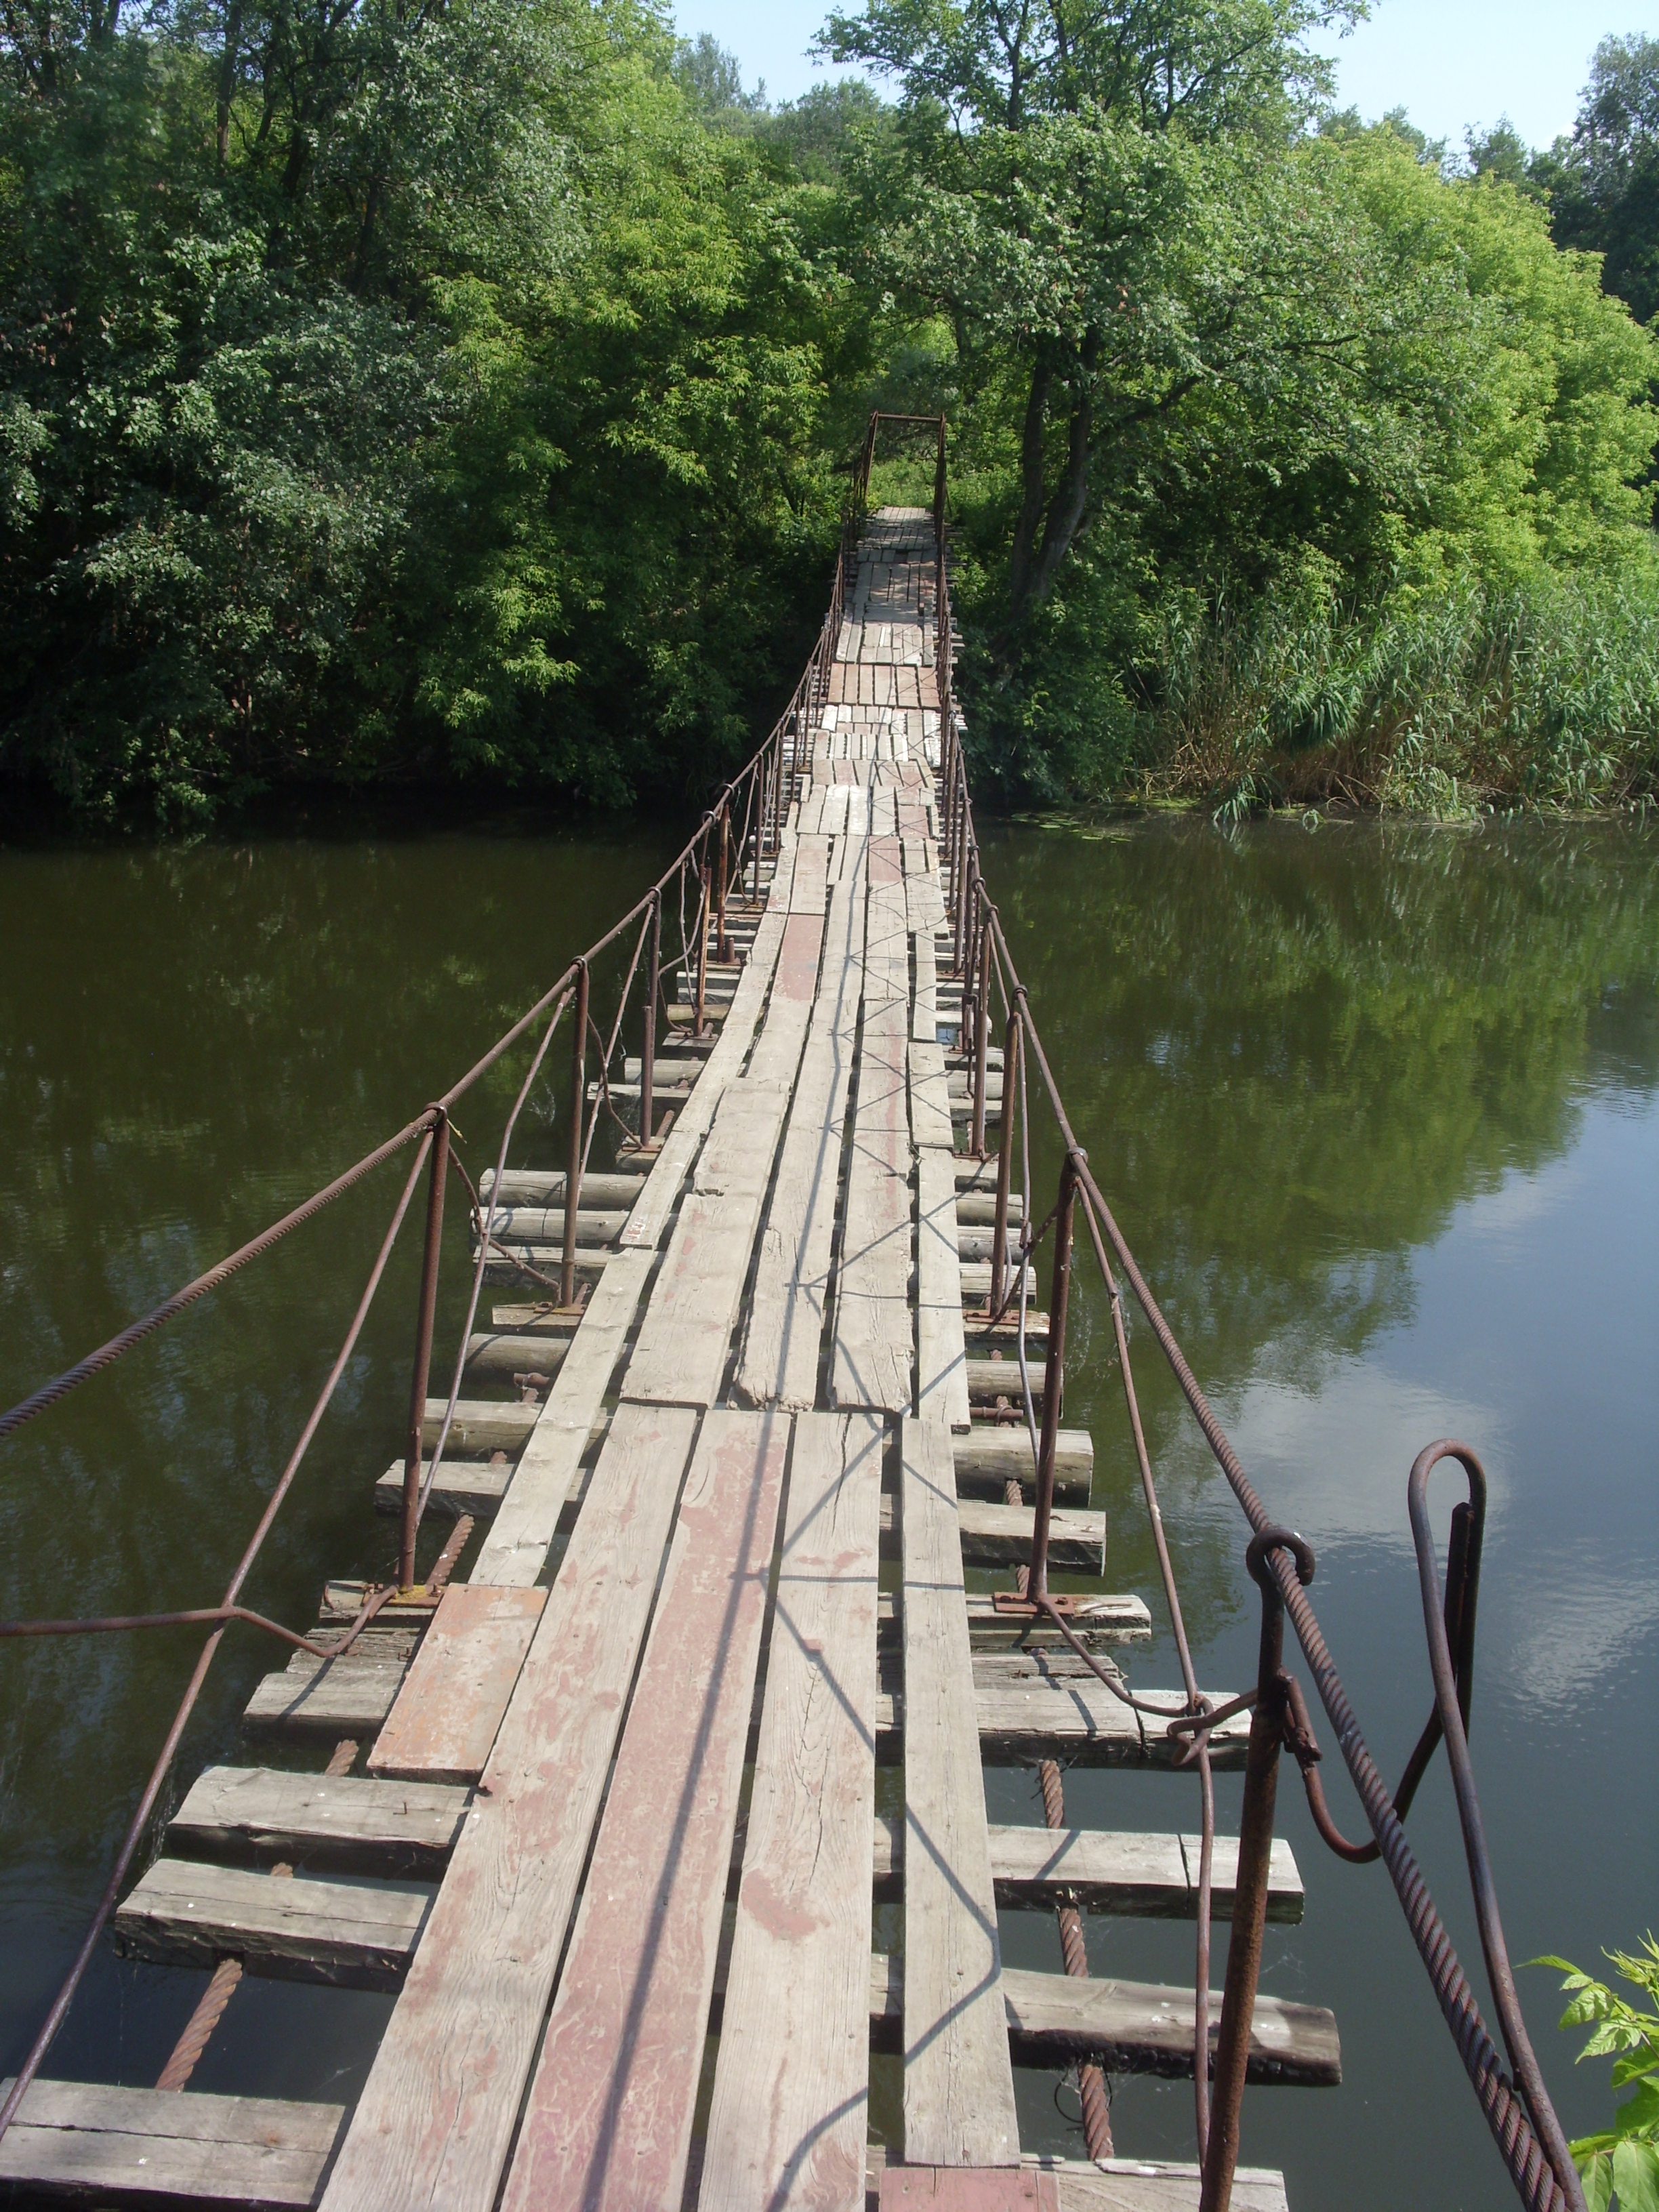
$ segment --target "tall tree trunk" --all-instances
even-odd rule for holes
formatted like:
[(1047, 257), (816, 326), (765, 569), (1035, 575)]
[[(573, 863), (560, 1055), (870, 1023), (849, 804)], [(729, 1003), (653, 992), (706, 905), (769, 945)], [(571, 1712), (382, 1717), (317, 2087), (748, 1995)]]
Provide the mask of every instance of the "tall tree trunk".
[(229, 127), (239, 68), (243, 12), (241, 0), (233, 0), (226, 14), (223, 46), (219, 71), (216, 138), (218, 166), (222, 170), (228, 160)]
[(1052, 369), (1046, 355), (1040, 352), (1034, 363), (1022, 440), (1022, 501), (1012, 545), (1010, 585), (1012, 608), (1016, 621), (1023, 611), (1030, 586), (1030, 558), (1042, 516), (1044, 500), (1044, 430)]
[(1034, 607), (1045, 599), (1057, 572), (1074, 543), (1086, 510), (1093, 408), (1093, 372), (1098, 356), (1098, 339), (1092, 331), (1085, 341), (1079, 374), (1074, 386), (1065, 470), (1048, 505), (1041, 546), (1030, 573), (1026, 605)]

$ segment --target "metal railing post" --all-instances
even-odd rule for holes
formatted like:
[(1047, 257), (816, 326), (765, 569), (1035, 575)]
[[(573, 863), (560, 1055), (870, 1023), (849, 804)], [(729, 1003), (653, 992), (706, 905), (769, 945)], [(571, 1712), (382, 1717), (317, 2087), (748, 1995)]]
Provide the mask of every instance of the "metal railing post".
[(1012, 1103), (1024, 1048), (1019, 1001), (1024, 988), (1016, 985), (1006, 1024), (1003, 1078), (1003, 1108), (1000, 1139), (998, 1173), (988, 1312), (994, 1315), (1002, 1304), (1006, 1285), (1008, 1222), (1012, 1148)]
[(985, 1152), (986, 1101), (988, 1049), (989, 952), (990, 949), (991, 909), (988, 901), (979, 930), (975, 958), (975, 1059), (973, 1109), (969, 1149), (975, 1157), (982, 1160)]
[(1034, 1602), (1046, 1597), (1048, 1538), (1051, 1521), (1070, 1279), (1078, 1173), (1087, 1154), (1068, 1151), (1062, 1165), (1055, 1221), (1055, 1244), (1043, 1387), (1042, 1419), (1037, 1464), (1031, 1559), (1027, 1592)]
[(428, 1178), (428, 1208), (420, 1287), (404, 1480), (398, 1582), (401, 1589), (411, 1588), (419, 1516), (423, 1434), (434, 1329), (449, 1140), (449, 1120), (441, 1109), (435, 1109)]
[(942, 556), (944, 530), (946, 474), (946, 435), (945, 417), (940, 416), (938, 427), (938, 453), (936, 465), (933, 514), (935, 541)]
[(1253, 1538), (1246, 1552), (1247, 1568), (1263, 1592), (1256, 1698), (1249, 1737), (1233, 1910), (1200, 2195), (1200, 2212), (1227, 2212), (1239, 2150), (1240, 2116), (1264, 1936), (1279, 1759), (1286, 1722), (1286, 1687), (1282, 1666), (1284, 1610), (1268, 1555), (1280, 1547), (1292, 1552), (1303, 1585), (1313, 1579), (1313, 1553), (1298, 1535), (1271, 1525)]
[(657, 1016), (660, 970), (661, 890), (653, 895), (649, 925), (647, 970), (641, 1043), (640, 1140), (642, 1146), (651, 1145), (653, 1133), (653, 1093)]
[(586, 1110), (585, 1050), (589, 1004), (589, 969), (586, 958), (577, 963), (574, 1031), (573, 1040), (570, 1139), (566, 1182), (561, 1301), (566, 1308), (574, 1304), (577, 1223), (581, 1180), (584, 1124)]
[(723, 963), (731, 960), (731, 945), (726, 925), (726, 912), (729, 873), (730, 799), (722, 802), (720, 816), (720, 833), (716, 884), (716, 902), (714, 932), (716, 958)]
[(703, 1036), (705, 1026), (709, 912), (708, 840), (705, 835), (699, 860), (699, 896), (697, 912), (698, 944), (693, 1035), (699, 1039)]

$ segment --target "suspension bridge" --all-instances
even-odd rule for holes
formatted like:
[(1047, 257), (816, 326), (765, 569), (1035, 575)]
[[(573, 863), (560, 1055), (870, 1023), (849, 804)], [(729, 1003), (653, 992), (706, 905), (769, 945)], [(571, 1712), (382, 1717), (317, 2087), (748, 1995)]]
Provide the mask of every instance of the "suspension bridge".
[[(872, 418), (823, 632), (779, 724), (656, 888), (568, 969), (453, 1090), (314, 1197), (3, 1417), (0, 1437), (37, 1416), (364, 1177), (401, 1159), (404, 1177), (340, 1352), (223, 1596), (188, 1613), (3, 1625), (8, 1636), (201, 1626), (202, 1648), (76, 1962), (0, 2109), (0, 2181), (28, 2197), (406, 2212), (545, 2207), (1215, 2212), (1284, 2207), (1282, 2177), (1240, 2160), (1245, 2082), (1317, 2089), (1341, 2078), (1335, 2018), (1258, 1988), (1264, 1925), (1302, 1917), (1302, 1879), (1273, 1821), (1279, 1754), (1294, 1755), (1332, 1848), (1385, 1859), (1506, 2168), (1529, 2206), (1582, 2203), (1494, 1943), (1486, 1945), (1507, 2057), (1490, 2037), (1404, 1838), (1411, 1790), (1443, 1735), (1462, 1793), (1483, 1486), (1474, 1455), (1451, 1446), (1469, 1473), (1443, 1581), (1420, 1515), (1436, 1709), (1406, 1782), (1391, 1796), (1370, 1762), (1307, 1601), (1312, 1553), (1267, 1517), (1190, 1374), (1075, 1140), (979, 864), (952, 670), (943, 422)], [(395, 1578), (325, 1582), (316, 1622), (287, 1627), (244, 1604), (244, 1586), (356, 1342), (396, 1238), (422, 1196), (425, 1231), (410, 1400), (398, 1458), (362, 1478), (398, 1526)], [(1122, 1297), (1138, 1299), (1247, 1516), (1264, 1621), (1259, 1680), (1238, 1691), (1195, 1676), (1136, 1398)], [(190, 2079), (245, 1976), (396, 1993), (356, 2106), (201, 2094)], [(1091, 1435), (1064, 1425), (1068, 1296), (1079, 1255), (1103, 1271), (1132, 1454), (1160, 1569), (1152, 1593), (1109, 1589)], [(45, 2062), (97, 1945), (207, 1978), (191, 2021), (152, 2087), (57, 2080)], [(507, 1052), (530, 1057), (493, 1169), (466, 1190), (468, 1316), (453, 1348), (434, 1340), (454, 1105)], [(183, 1776), (178, 1752), (209, 1668), (233, 1628), (287, 1648), (246, 1706), (246, 1759)], [(1095, 1831), (1067, 1816), (1063, 1775), (1087, 1765), (1192, 1777), (1191, 1832)], [(1108, 2081), (1135, 2069), (1193, 2080), (1198, 2162), (1138, 2159), (1113, 2142)], [(1193, 1981), (1164, 1987), (1091, 1976), (1084, 1922), (1102, 1913), (1193, 1923)], [(1307, 1703), (1281, 1661), (1290, 1618), (1371, 1824), (1362, 1845), (1341, 1837), (1324, 1804)], [(1067, 2159), (1023, 2147), (1016, 2086), (1023, 2069), (1067, 2075), (1081, 2100), (1083, 2144)], [(867, 507), (878, 437), (937, 441), (933, 506)], [(556, 1171), (510, 1164), (528, 1099), (556, 1068), (568, 1152)], [(982, 1770), (1035, 1768), (1043, 1824), (992, 1823)], [(1014, 1911), (1052, 1928), (1048, 1971), (1004, 1965), (998, 1928)], [(1176, 1678), (1150, 1687), (1128, 1674), (1156, 1607), (1172, 1636)], [(1061, 1141), (1058, 1194), (1032, 1187), (1031, 1121), (1047, 1114)], [(1240, 1834), (1217, 1832), (1212, 1774), (1246, 1771)], [(1224, 1988), (1211, 1989), (1212, 1922), (1230, 1923)]]

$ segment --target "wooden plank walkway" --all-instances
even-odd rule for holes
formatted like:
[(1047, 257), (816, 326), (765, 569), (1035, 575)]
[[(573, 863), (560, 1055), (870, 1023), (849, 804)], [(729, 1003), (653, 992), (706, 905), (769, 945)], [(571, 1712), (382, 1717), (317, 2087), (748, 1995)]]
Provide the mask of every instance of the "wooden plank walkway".
[[(466, 1387), (429, 1509), (484, 1521), (468, 1578), (380, 1616), (337, 1662), (300, 1654), (255, 1691), (247, 1726), (363, 1759), (368, 1774), (216, 1766), (185, 1796), (159, 1859), (120, 1908), (118, 1940), (137, 1954), (398, 1990), (356, 2109), (174, 2096), (36, 2084), (0, 2168), (46, 2187), (131, 2191), (141, 2157), (150, 2193), (378, 2212), (567, 2206), (686, 2212), (937, 2201), (939, 2173), (985, 2174), (1002, 2201), (1167, 2212), (1197, 2203), (1194, 2169), (1121, 2162), (1074, 2166), (1021, 2155), (1013, 2069), (1105, 2051), (1123, 2069), (1190, 2069), (1190, 1990), (1005, 1971), (998, 1915), (1073, 1901), (1085, 1911), (1190, 1919), (1197, 1906), (1193, 1838), (989, 1825), (981, 1765), (1051, 1757), (1127, 1769), (1173, 1765), (1176, 1750), (1043, 1631), (1013, 1624), (971, 1580), (1029, 1552), (1030, 1468), (1013, 1327), (963, 1316), (988, 1285), (995, 1163), (962, 1157), (967, 1086), (959, 1054), (941, 871), (931, 519), (890, 508), (869, 520), (828, 690), (797, 743), (789, 807), (762, 902), (732, 917), (732, 961), (709, 963), (710, 1032), (659, 1057), (657, 1087), (676, 1117), (653, 1159), (585, 1179), (577, 1222), (586, 1302), (578, 1314), (515, 1291), (470, 1342)], [(1261, 1999), (1252, 2077), (1329, 2081), (1340, 2061), (1329, 2014)], [(500, 1241), (541, 1267), (562, 1256), (564, 1175), (509, 1169), (495, 1186)], [(1091, 1504), (1093, 1440), (1060, 1431), (1054, 1562), (1097, 1581), (1108, 1532)], [(901, 2055), (904, 2160), (869, 2142), (872, 2051)], [(1139, 1595), (1080, 1593), (1078, 1629), (1098, 1648), (1149, 1635)], [(1269, 1911), (1298, 1919), (1302, 1887), (1288, 1849), (1275, 1847)], [(1278, 2176), (1243, 2174), (1234, 2202), (1265, 2212), (1285, 2203)], [(899, 1905), (897, 1954), (872, 1954), (877, 1900)], [(1237, 1846), (1218, 1838), (1213, 1910), (1229, 1910)], [(902, 1766), (902, 1814), (876, 1815), (881, 1765)], [(1027, 1310), (1027, 1360), (1040, 1399), (1047, 1316)], [(1216, 1764), (1240, 1763), (1243, 1719), (1214, 1732)], [(339, 1585), (324, 1622), (350, 1620), (358, 1596)], [(381, 1478), (376, 1503), (398, 1505), (402, 1463)], [(532, 1374), (539, 1403), (505, 1395)]]

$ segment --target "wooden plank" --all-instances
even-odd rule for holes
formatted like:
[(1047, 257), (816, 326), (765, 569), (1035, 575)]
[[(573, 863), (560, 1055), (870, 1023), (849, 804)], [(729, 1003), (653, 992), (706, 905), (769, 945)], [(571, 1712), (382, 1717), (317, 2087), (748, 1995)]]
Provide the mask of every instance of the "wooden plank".
[(477, 1332), (468, 1337), (464, 1380), (471, 1383), (487, 1379), (507, 1381), (520, 1373), (539, 1373), (550, 1378), (556, 1373), (568, 1352), (570, 1339), (565, 1335), (514, 1334), (495, 1329)]
[(517, 1463), (471, 1574), (472, 1585), (531, 1587), (540, 1577), (566, 1504), (574, 1498), (580, 1482), (580, 1461), (600, 1420), (611, 1376), (656, 1260), (654, 1253), (645, 1249), (621, 1253), (590, 1298), (576, 1334)]
[(904, 2125), (907, 2159), (939, 2165), (1011, 2165), (1018, 2161), (1018, 2128), (999, 1983), (1001, 1969), (983, 1792), (950, 1438), (941, 1426), (911, 1418), (901, 1424), (903, 1552), (902, 1643), (905, 1693)]
[(204, 1770), (167, 1826), (167, 1849), (223, 1858), (320, 1864), (343, 1870), (436, 1875), (447, 1864), (465, 1818), (469, 1792), (444, 1784), (408, 1784), (370, 1778), (215, 1765)]
[[(1023, 2059), (1042, 2066), (1080, 2057), (1096, 2057), (1109, 2066), (1177, 2078), (1192, 2075), (1194, 1999), (1190, 1989), (1004, 1969), (1002, 1986), (1010, 2043)], [(1247, 2068), (1248, 2081), (1314, 2087), (1338, 2087), (1341, 2078), (1340, 2037), (1334, 2015), (1328, 2010), (1257, 1992)], [(1213, 2051), (1218, 2034), (1222, 1992), (1211, 1991), (1210, 2042)]]
[(743, 1066), (755, 1033), (781, 945), (792, 891), (797, 847), (790, 837), (781, 853), (764, 914), (714, 1046), (687, 1103), (681, 1109), (619, 1239), (622, 1248), (656, 1248), (727, 1085)]
[[(975, 1683), (981, 1754), (988, 1763), (1033, 1763), (1048, 1756), (1081, 1765), (1146, 1764), (1170, 1768), (1181, 1759), (1182, 1746), (1155, 1721), (1145, 1721), (1091, 1676), (1062, 1680), (987, 1679)], [(1209, 1730), (1213, 1765), (1221, 1769), (1242, 1767), (1248, 1735), (1248, 1715), (1241, 1714)], [(1172, 1717), (1182, 1709), (1178, 1692), (1144, 1691), (1136, 1686), (1139, 1698), (1162, 1700)], [(1224, 1692), (1212, 1696), (1216, 1705), (1225, 1701)]]
[[(567, 1181), (565, 1171), (509, 1169), (502, 1172), (499, 1186), (500, 1198), (504, 1204), (548, 1206), (562, 1203)], [(645, 1187), (645, 1174), (595, 1173), (583, 1175), (579, 1196), (590, 1206), (630, 1208)], [(495, 1170), (484, 1169), (479, 1177), (479, 1191), (486, 1202), (497, 1188)]]
[[(952, 1440), (959, 1488), (965, 1488), (969, 1480), (999, 1486), (1010, 1478), (1028, 1485), (1034, 1484), (1035, 1472), (1028, 1431), (1023, 1421), (1017, 1425), (978, 1424)], [(1063, 1484), (1086, 1497), (1092, 1484), (1094, 1461), (1092, 1440), (1087, 1430), (1057, 1431), (1055, 1461), (1056, 1492)]]
[[(1061, 2212), (1199, 2212), (1201, 2195), (1201, 2168), (1193, 2164), (1112, 2159), (1092, 2165), (1054, 2163)], [(1240, 2167), (1234, 2172), (1230, 2212), (1289, 2212), (1283, 2174), (1276, 2171)]]
[[(1194, 1919), (1197, 1911), (1198, 1839), (1166, 1833), (993, 1826), (988, 1831), (996, 1901), (1004, 1907), (1053, 1909), (1065, 1904), (1116, 1916)], [(1285, 1924), (1300, 1923), (1305, 1904), (1303, 1886), (1289, 1844), (1275, 1839), (1270, 1865), (1268, 1918)], [(878, 1817), (873, 1830), (872, 1881), (878, 1894), (890, 1889), (902, 1874), (903, 1821), (896, 1816)], [(1215, 1838), (1212, 1895), (1212, 1917), (1227, 1917), (1232, 1910), (1238, 1843), (1237, 1837), (1219, 1836)]]
[[(540, 1408), (509, 1401), (459, 1399), (446, 1447), (446, 1453), (486, 1455), (499, 1449), (515, 1451), (523, 1445), (536, 1424)], [(429, 1397), (426, 1401), (422, 1435), (422, 1445), (428, 1449), (434, 1444), (447, 1405), (447, 1398)]]
[[(33, 2192), (87, 2197), (97, 2203), (131, 2195), (180, 2204), (232, 2204), (252, 2212), (313, 2205), (344, 2118), (344, 2107), (328, 2103), (171, 2092), (38, 2078), (30, 2086), (0, 2146), (0, 2183), (28, 2185)], [(10, 2077), (0, 2084), (0, 2096), (10, 2091)]]
[(324, 2200), (330, 2212), (414, 2212), (414, 2207), (491, 2203), (498, 2186), (548, 2002), (653, 1596), (697, 1422), (686, 1409), (623, 1406), (618, 1409), (465, 1830), (434, 1905), (428, 1933), (379, 2048)]
[[(497, 1513), (515, 1473), (511, 1462), (444, 1458), (428, 1492), (425, 1512), (435, 1519), (454, 1519), (465, 1513), (481, 1520)], [(373, 1498), (376, 1512), (390, 1515), (402, 1514), (405, 1469), (400, 1461), (392, 1464), (377, 1480)], [(422, 1462), (423, 1480), (430, 1462)]]
[[(1017, 1437), (1025, 1447), (1023, 1462), (1011, 1455), (1007, 1474), (972, 1461), (957, 1462), (958, 1496), (1003, 1503), (1008, 1478), (1021, 1481), (1027, 1498), (1036, 1494), (1028, 1434), (1023, 1420), (1017, 1425), (1009, 1425), (1004, 1432)], [(1073, 1508), (1088, 1505), (1091, 1486), (1091, 1470), (1074, 1463), (1055, 1466), (1054, 1502)], [(986, 1431), (977, 1426), (967, 1433), (973, 1437)], [(1035, 1372), (1040, 1381), (1041, 1367), (1037, 1363)], [(1020, 1403), (1016, 1389), (1015, 1404)], [(975, 1363), (969, 1362), (970, 1374)]]
[(365, 1883), (278, 1877), (254, 1869), (165, 1857), (155, 1862), (117, 1911), (112, 1923), (117, 1949), (125, 1954), (174, 1966), (211, 1967), (222, 1955), (239, 1956), (251, 1972), (360, 1988), (390, 1990), (400, 1984), (432, 1901), (428, 1893)]
[(700, 2198), (711, 2208), (808, 2206), (857, 2212), (861, 2192), (868, 2093), (867, 1985), (872, 1923), (870, 1881), (856, 1843), (873, 1818), (878, 1510), (884, 1429), (876, 1416), (803, 1414), (796, 1422), (768, 1674)]
[[(1059, 2212), (1198, 2212), (1201, 2191), (1201, 2169), (1195, 2165), (1148, 2160), (1066, 2160), (1049, 2154), (1025, 2153), (1022, 2159), (1022, 2175), (1051, 2180), (1058, 2192)], [(1241, 2167), (1234, 2172), (1231, 2212), (1288, 2212), (1283, 2175), (1276, 2171)], [(872, 2144), (868, 2151), (867, 2179), (870, 2197), (875, 2197), (890, 2166), (883, 2146)], [(892, 2172), (902, 2175), (911, 2169), (893, 2166)], [(946, 2170), (923, 2169), (935, 2174)]]
[[(1030, 1556), (1035, 1509), (1007, 1506), (1000, 1501), (957, 1495), (960, 1542), (964, 1560), (977, 1565), (1021, 1565)], [(1049, 1558), (1054, 1567), (1070, 1572), (1095, 1573), (1101, 1569), (1105, 1533), (1103, 1513), (1056, 1509), (1051, 1517)], [(893, 1497), (882, 1500), (883, 1556), (898, 1557), (898, 1518)]]
[(917, 1279), (917, 1413), (942, 1421), (948, 1427), (967, 1431), (970, 1419), (965, 1341), (962, 1317), (954, 1182), (948, 1156), (933, 1147), (918, 1150)]
[(506, 2212), (550, 2204), (678, 2206), (684, 2188), (790, 1428), (787, 1415), (715, 1409), (705, 1417), (588, 1877), (501, 2201)]
[[(822, 915), (825, 912), (827, 874), (830, 854), (829, 834), (805, 834), (808, 827), (829, 830), (830, 823), (823, 819), (827, 801), (820, 795), (817, 803), (821, 823), (804, 826), (798, 845), (788, 911), (793, 915)], [(844, 821), (844, 801), (839, 812)]]
[[(1105, 1644), (1148, 1638), (1152, 1632), (1150, 1612), (1144, 1600), (1132, 1593), (1105, 1593), (1079, 1599), (1069, 1624), (1076, 1634), (1091, 1648)], [(1002, 1646), (1057, 1644), (1063, 1641), (1053, 1626), (1026, 1626), (1013, 1617), (996, 1612), (990, 1593), (968, 1593), (970, 1635), (976, 1650)]]
[(446, 1589), (368, 1761), (369, 1773), (411, 1782), (471, 1783), (482, 1774), (547, 1596), (544, 1589), (453, 1583)]
[(918, 1149), (935, 1149), (954, 1163), (952, 1127), (945, 1071), (943, 1046), (912, 1037), (908, 1058), (908, 1076), (912, 1131)]
[(882, 986), (871, 983), (866, 951), (863, 1019), (833, 1329), (831, 1398), (838, 1407), (875, 1406), (902, 1413), (911, 1407), (914, 1329), (908, 1296), (911, 1256), (910, 1146), (905, 1096), (908, 1010), (903, 999), (879, 996)]
[(754, 1291), (734, 1389), (740, 1401), (805, 1408), (814, 1405), (828, 1293), (842, 1138), (855, 1049), (859, 975), (851, 957), (854, 928), (860, 927), (861, 882), (856, 872), (832, 894), (818, 988), (758, 1255)]
[(244, 1725), (253, 1733), (328, 1738), (331, 1742), (343, 1735), (372, 1736), (384, 1723), (401, 1686), (408, 1660), (361, 1655), (357, 1647), (340, 1660), (326, 1662), (297, 1652), (287, 1669), (262, 1678), (244, 1712)]
[(720, 1396), (787, 1098), (781, 1084), (742, 1079), (728, 1085), (671, 1237), (668, 1251), (620, 1386), (624, 1398), (708, 1406)]
[(912, 1035), (913, 1041), (930, 1045), (937, 1044), (936, 975), (936, 956), (931, 929), (923, 927), (913, 937), (915, 977)]
[[(1198, 1839), (1175, 1835), (998, 1826), (990, 1830), (993, 1874), (999, 1901), (1012, 1905), (1057, 1905), (1073, 1901), (1081, 1908), (1123, 1915), (1194, 1918), (1197, 1913)], [(1302, 1919), (1305, 1894), (1289, 1843), (1275, 1838), (1270, 1858), (1267, 1917), (1291, 1924)], [(1217, 1836), (1214, 1844), (1211, 1911), (1214, 1917), (1227, 1917), (1232, 1908), (1238, 1846), (1237, 1837)]]

